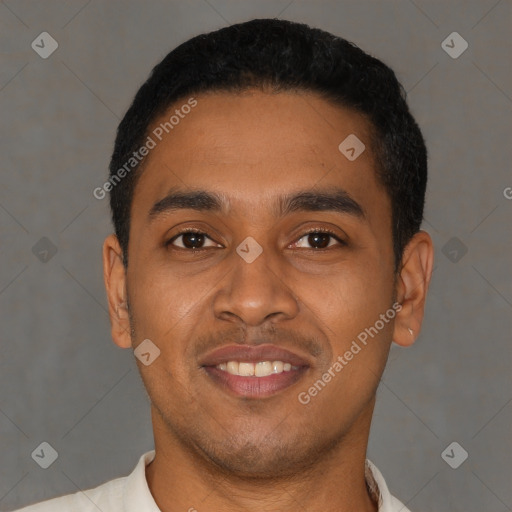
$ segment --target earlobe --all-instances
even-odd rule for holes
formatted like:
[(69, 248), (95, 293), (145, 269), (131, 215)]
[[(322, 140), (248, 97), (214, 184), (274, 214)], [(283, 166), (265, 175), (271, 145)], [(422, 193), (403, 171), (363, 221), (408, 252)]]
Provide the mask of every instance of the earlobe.
[(111, 327), (111, 333), (114, 343), (122, 348), (131, 348), (130, 324), (130, 320), (128, 312), (126, 292), (126, 270), (123, 263), (122, 252), (119, 242), (116, 236), (112, 234), (105, 239), (103, 246), (103, 269), (104, 281), (107, 294)]
[(404, 251), (402, 259), (402, 267), (397, 282), (396, 296), (402, 307), (396, 316), (393, 335), (393, 341), (402, 346), (409, 346), (413, 344), (420, 331), (424, 315), (425, 304), (432, 273), (434, 254), (433, 242), (429, 234), (424, 231), (420, 231), (411, 238)]

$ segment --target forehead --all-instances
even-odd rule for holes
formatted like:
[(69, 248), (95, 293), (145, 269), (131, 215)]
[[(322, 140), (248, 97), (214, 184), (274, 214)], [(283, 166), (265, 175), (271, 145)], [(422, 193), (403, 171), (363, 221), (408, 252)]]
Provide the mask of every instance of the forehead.
[[(388, 209), (387, 195), (376, 179), (375, 164), (370, 142), (370, 125), (363, 116), (353, 111), (333, 105), (313, 93), (293, 92), (265, 93), (258, 90), (250, 90), (240, 94), (222, 92), (201, 94), (194, 97), (198, 104), (192, 109), (180, 109), (187, 103), (188, 97), (176, 103), (150, 127), (149, 133), (156, 144), (147, 157), (142, 174), (135, 190), (133, 207), (144, 206), (148, 212), (156, 201), (163, 198), (169, 189), (208, 189), (229, 199), (230, 207), (254, 211), (275, 203), (271, 198), (297, 189), (301, 190), (332, 186), (343, 188), (362, 201), (370, 202), (372, 208)], [(354, 161), (347, 157), (345, 140), (364, 143), (364, 150)], [(168, 122), (176, 110), (180, 110), (180, 117), (174, 116), (172, 128)], [(359, 151), (363, 146), (354, 146)]]

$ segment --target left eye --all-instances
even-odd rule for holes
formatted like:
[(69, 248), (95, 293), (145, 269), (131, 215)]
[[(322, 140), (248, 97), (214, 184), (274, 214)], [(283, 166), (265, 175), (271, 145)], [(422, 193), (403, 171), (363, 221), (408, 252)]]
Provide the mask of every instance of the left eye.
[(329, 238), (331, 242), (336, 241), (341, 245), (345, 243), (332, 233), (323, 231), (312, 231), (302, 236), (294, 245), (301, 247), (299, 244), (303, 241), (317, 247), (312, 247), (315, 249), (324, 249), (333, 245), (329, 243)]

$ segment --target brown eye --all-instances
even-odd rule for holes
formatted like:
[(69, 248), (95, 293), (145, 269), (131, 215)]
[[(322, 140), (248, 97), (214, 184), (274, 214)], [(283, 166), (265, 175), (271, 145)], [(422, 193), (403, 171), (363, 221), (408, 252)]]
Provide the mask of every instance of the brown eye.
[[(329, 242), (336, 242), (340, 245), (346, 245), (344, 242), (331, 232), (320, 230), (316, 230), (305, 234), (299, 239), (295, 245), (297, 247), (302, 247), (315, 249), (322, 250), (337, 244), (335, 243), (333, 244)], [(302, 242), (310, 245), (310, 247), (298, 245)]]
[[(173, 245), (182, 249), (186, 249), (197, 250), (205, 248), (204, 244), (208, 240), (212, 241), (214, 246), (219, 246), (204, 233), (199, 231), (184, 231), (177, 235), (171, 239), (165, 244), (168, 246)], [(182, 240), (180, 244), (173, 243), (181, 238)], [(208, 246), (211, 247), (212, 245)]]
[(308, 243), (317, 248), (321, 248), (321, 249), (325, 248), (329, 246), (330, 239), (333, 238), (329, 235), (324, 233), (312, 233), (308, 235)]

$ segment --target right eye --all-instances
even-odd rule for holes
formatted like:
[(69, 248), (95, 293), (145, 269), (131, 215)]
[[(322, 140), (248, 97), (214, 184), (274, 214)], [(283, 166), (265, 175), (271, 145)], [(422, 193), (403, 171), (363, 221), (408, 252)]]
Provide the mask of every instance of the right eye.
[[(172, 246), (180, 248), (178, 249), (191, 250), (195, 250), (195, 251), (207, 248), (208, 247), (203, 247), (203, 245), (207, 239), (213, 242), (213, 247), (220, 245), (215, 242), (205, 233), (198, 230), (189, 229), (182, 231), (173, 237), (164, 244), (167, 246)], [(181, 245), (173, 243), (178, 239), (182, 238)]]

